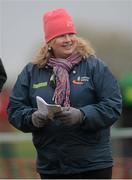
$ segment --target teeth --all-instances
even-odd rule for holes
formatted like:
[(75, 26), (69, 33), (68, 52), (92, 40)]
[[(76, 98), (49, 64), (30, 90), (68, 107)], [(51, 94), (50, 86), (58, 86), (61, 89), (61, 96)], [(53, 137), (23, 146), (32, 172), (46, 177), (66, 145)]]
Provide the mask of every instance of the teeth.
[(67, 44), (62, 46), (66, 47), (71, 47), (73, 45), (71, 44)]

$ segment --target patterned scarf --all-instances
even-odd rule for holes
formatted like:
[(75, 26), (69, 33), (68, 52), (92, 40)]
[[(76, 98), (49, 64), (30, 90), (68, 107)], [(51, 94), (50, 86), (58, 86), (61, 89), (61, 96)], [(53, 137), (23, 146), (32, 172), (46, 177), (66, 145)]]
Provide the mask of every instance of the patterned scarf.
[(55, 91), (53, 97), (53, 99), (57, 105), (58, 104), (63, 105), (65, 107), (69, 107), (70, 105), (70, 100), (69, 98), (70, 94), (70, 90), (69, 73), (71, 69), (72, 69), (74, 65), (79, 63), (81, 60), (82, 59), (79, 53), (75, 52), (77, 53), (73, 53), (72, 55), (65, 59), (60, 58), (56, 58), (52, 57), (49, 59), (48, 64), (49, 66), (53, 67), (53, 71), (55, 75), (56, 79), (56, 86)]

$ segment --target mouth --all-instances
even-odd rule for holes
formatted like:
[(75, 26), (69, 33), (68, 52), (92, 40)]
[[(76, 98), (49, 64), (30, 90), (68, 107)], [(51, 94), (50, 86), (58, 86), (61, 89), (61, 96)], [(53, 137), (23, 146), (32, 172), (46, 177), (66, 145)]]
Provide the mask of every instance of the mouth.
[(71, 43), (67, 44), (62, 45), (62, 47), (66, 49), (71, 49), (71, 48), (73, 44)]

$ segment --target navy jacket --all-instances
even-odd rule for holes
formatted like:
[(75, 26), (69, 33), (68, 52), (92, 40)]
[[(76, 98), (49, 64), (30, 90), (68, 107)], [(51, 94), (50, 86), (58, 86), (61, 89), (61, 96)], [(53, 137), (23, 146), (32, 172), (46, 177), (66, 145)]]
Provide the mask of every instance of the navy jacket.
[[(94, 170), (110, 167), (112, 166), (112, 158), (110, 136), (110, 127), (119, 117), (121, 113), (122, 103), (122, 99), (117, 81), (106, 65), (100, 60), (92, 56), (87, 59), (82, 61), (72, 69), (69, 76), (70, 78), (71, 92), (70, 96), (71, 106), (82, 110), (85, 114), (85, 118), (82, 124), (80, 125), (67, 126), (63, 124), (57, 119), (46, 126), (42, 128), (37, 128), (32, 124), (31, 117), (33, 112), (37, 109), (36, 100), (36, 96), (38, 95), (45, 99), (49, 103), (53, 103), (52, 99), (54, 91), (53, 87), (49, 86), (49, 81), (53, 70), (50, 67), (46, 66), (40, 69), (37, 66), (30, 63), (25, 67), (18, 77), (17, 81), (12, 91), (8, 107), (9, 120), (12, 125), (24, 132), (32, 132), (33, 136), (33, 142), (36, 148), (38, 156), (37, 157), (37, 170), (39, 173), (54, 174), (58, 173), (62, 174), (77, 173), (85, 171)], [(76, 82), (77, 79), (81, 83)]]

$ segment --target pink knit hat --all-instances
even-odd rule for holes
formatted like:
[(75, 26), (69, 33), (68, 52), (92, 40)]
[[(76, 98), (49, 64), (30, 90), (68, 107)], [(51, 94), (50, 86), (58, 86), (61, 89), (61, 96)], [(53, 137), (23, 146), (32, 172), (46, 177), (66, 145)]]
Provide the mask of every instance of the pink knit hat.
[(65, 9), (61, 8), (56, 9), (51, 11), (46, 12), (43, 17), (43, 28), (45, 35), (45, 41), (48, 42), (52, 39), (58, 36), (68, 33), (72, 33), (76, 34), (75, 26), (74, 26), (72, 18)]

